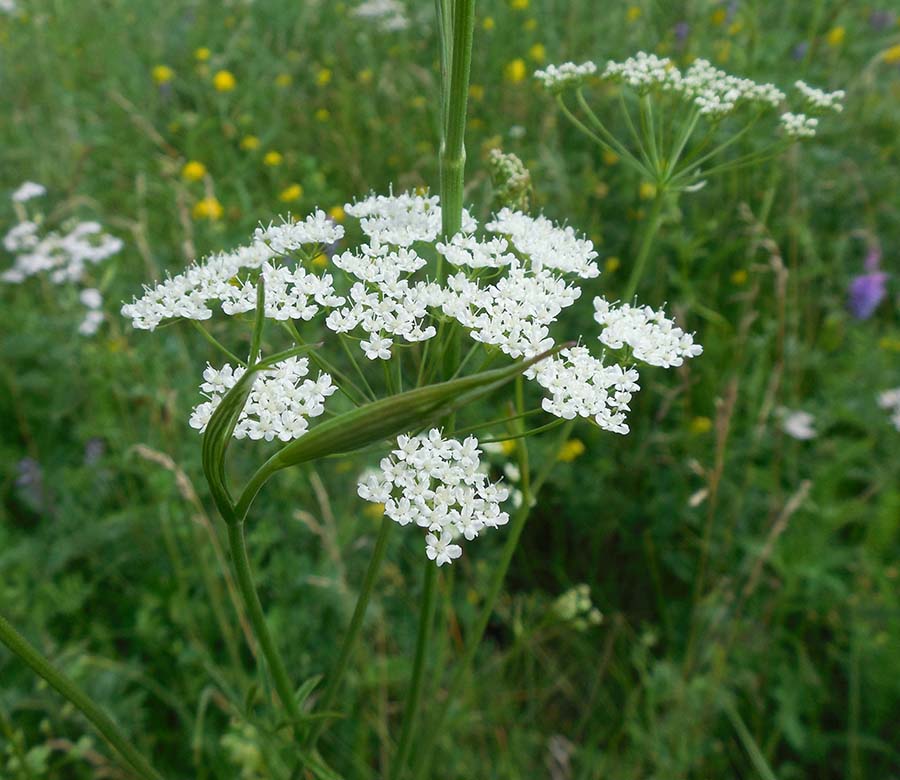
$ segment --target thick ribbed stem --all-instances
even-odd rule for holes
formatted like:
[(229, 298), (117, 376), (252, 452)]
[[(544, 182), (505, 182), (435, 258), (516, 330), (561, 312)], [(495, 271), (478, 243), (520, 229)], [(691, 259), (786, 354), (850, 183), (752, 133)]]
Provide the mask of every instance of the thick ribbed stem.
[(86, 694), (61, 672), (22, 636), (4, 617), (0, 614), (0, 641), (84, 715), (136, 773), (145, 780), (163, 780), (161, 776), (125, 736), (107, 714)]
[(665, 195), (664, 191), (658, 191), (656, 195), (651, 208), (637, 256), (634, 261), (627, 285), (621, 299), (625, 302), (630, 303), (636, 292), (639, 283), (644, 273), (652, 245), (661, 225)]
[(473, 40), (475, 0), (454, 0), (452, 17), (452, 47), (449, 66), (449, 86), (446, 90), (447, 115), (441, 141), (440, 160), (440, 194), (442, 210), (442, 229), (445, 236), (451, 236), (460, 231), (462, 220), (464, 173), (466, 156), (464, 144), (468, 93)]

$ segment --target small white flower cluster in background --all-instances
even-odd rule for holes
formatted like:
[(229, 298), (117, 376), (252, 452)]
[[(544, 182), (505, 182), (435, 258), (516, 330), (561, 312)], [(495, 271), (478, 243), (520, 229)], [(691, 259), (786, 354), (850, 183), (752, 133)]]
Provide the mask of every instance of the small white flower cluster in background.
[(878, 403), (880, 407), (889, 411), (891, 422), (898, 431), (900, 431), (900, 387), (893, 389), (884, 391), (878, 395)]
[(41, 184), (30, 181), (25, 181), (11, 194), (11, 201), (18, 203), (23, 203), (35, 198), (40, 197), (46, 194), (46, 188)]
[[(601, 78), (629, 86), (642, 95), (655, 91), (676, 94), (692, 102), (700, 114), (716, 120), (735, 112), (742, 104), (754, 104), (764, 107), (777, 107), (786, 101), (786, 94), (773, 84), (731, 75), (715, 67), (707, 59), (697, 58), (683, 73), (670, 59), (641, 51), (621, 62), (609, 61), (601, 73)], [(578, 65), (570, 62), (536, 71), (534, 75), (550, 92), (557, 92), (579, 86), (598, 70), (595, 63), (589, 61)], [(845, 92), (841, 90), (829, 93), (811, 86), (802, 81), (796, 81), (795, 86), (800, 93), (807, 109), (814, 112), (841, 111)], [(787, 136), (791, 138), (814, 137), (818, 121), (801, 113), (788, 112), (781, 115), (780, 122)]]
[(818, 119), (799, 113), (786, 112), (781, 115), (780, 120), (783, 130), (788, 137), (797, 138), (811, 137), (815, 136), (818, 124)]
[(41, 237), (37, 221), (22, 220), (6, 234), (3, 240), (4, 249), (16, 256), (13, 266), (0, 275), (0, 280), (10, 283), (20, 283), (31, 276), (47, 272), (50, 281), (56, 284), (80, 281), (89, 265), (95, 265), (118, 253), (123, 247), (123, 240), (105, 233), (99, 223), (91, 221), (66, 225), (64, 231), (51, 231)]
[(668, 58), (662, 58), (650, 53), (639, 51), (633, 56), (620, 63), (611, 60), (607, 64), (602, 74), (603, 78), (616, 82), (622, 82), (643, 93), (652, 89), (673, 90), (679, 89), (681, 84), (681, 73), (672, 61)]
[(350, 11), (351, 15), (358, 18), (376, 22), (383, 31), (389, 32), (407, 29), (410, 24), (405, 7), (399, 0), (365, 0)]
[(801, 80), (795, 82), (796, 88), (803, 96), (810, 109), (820, 111), (830, 111), (839, 112), (843, 111), (843, 106), (842, 102), (846, 96), (845, 90), (838, 90), (830, 93), (820, 89), (811, 86)]
[(96, 334), (105, 318), (104, 314), (101, 310), (103, 299), (101, 293), (96, 288), (86, 288), (81, 290), (79, 297), (81, 303), (86, 307), (87, 311), (84, 319), (78, 328), (78, 332), (82, 335), (91, 336)]
[(506, 524), (510, 517), (500, 509), (500, 504), (508, 498), (508, 490), (500, 483), (491, 483), (480, 467), (480, 453), (477, 439), (471, 436), (462, 441), (442, 438), (440, 429), (432, 429), (427, 435), (398, 437), (396, 449), (380, 462), (380, 471), (366, 476), (358, 483), (358, 495), (366, 501), (383, 504), (385, 515), (401, 525), (415, 524), (426, 531), (426, 555), (439, 566), (450, 563), (462, 554), (462, 547), (455, 542), (461, 537), (471, 541), (487, 528), (496, 528)]
[(628, 304), (614, 306), (600, 296), (594, 299), (595, 321), (603, 327), (599, 338), (602, 343), (613, 349), (619, 349), (628, 344), (635, 358), (650, 365), (667, 368), (681, 366), (685, 358), (692, 358), (702, 354), (702, 346), (694, 343), (693, 335), (675, 326), (674, 320), (667, 318), (662, 310), (656, 311), (648, 306), (632, 306)]
[(635, 368), (626, 369), (617, 364), (605, 365), (603, 360), (595, 358), (585, 347), (574, 347), (563, 350), (556, 355), (542, 361), (536, 366), (536, 378), (538, 383), (551, 393), (551, 398), (543, 398), (542, 407), (546, 412), (565, 419), (573, 419), (578, 416), (593, 419), (604, 430), (627, 435), (629, 428), (625, 421), (632, 395), (640, 389), (637, 383), (639, 376)]
[(817, 436), (815, 428), (815, 418), (811, 413), (801, 410), (793, 410), (783, 407), (779, 407), (777, 413), (781, 420), (781, 425), (782, 429), (788, 436), (801, 441), (811, 440)]
[(552, 92), (560, 91), (580, 84), (597, 72), (597, 66), (592, 60), (579, 64), (568, 62), (557, 65), (550, 64), (546, 69), (535, 71), (534, 76), (542, 83), (544, 87)]
[[(309, 366), (308, 359), (293, 357), (275, 364), (272, 368), (259, 372), (234, 431), (234, 438), (271, 441), (276, 438), (284, 442), (301, 437), (309, 428), (308, 418), (317, 417), (324, 413), (326, 399), (337, 390), (328, 373), (320, 373), (316, 380), (308, 379)], [(189, 424), (201, 432), (205, 430), (213, 413), (225, 395), (245, 373), (245, 368), (225, 364), (220, 370), (208, 365), (204, 373), (200, 390), (209, 400), (194, 407)]]
[[(42, 220), (40, 216), (29, 218), (25, 204), (46, 194), (46, 188), (38, 183), (26, 181), (10, 194), (19, 220), (3, 237), (3, 248), (14, 256), (14, 264), (0, 275), (0, 281), (19, 285), (30, 277), (45, 273), (53, 284), (81, 284), (89, 266), (96, 265), (118, 253), (124, 245), (121, 239), (105, 233), (101, 225), (96, 221), (70, 222), (63, 224), (60, 230), (43, 232), (41, 228)], [(77, 331), (82, 335), (94, 336), (105, 318), (101, 309), (103, 301), (102, 296), (97, 288), (87, 287), (80, 291), (79, 300), (88, 310)]]

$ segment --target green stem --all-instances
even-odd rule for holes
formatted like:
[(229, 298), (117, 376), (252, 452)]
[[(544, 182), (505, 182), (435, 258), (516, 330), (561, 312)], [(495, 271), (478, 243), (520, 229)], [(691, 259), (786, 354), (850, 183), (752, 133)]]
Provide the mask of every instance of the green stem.
[(161, 776), (127, 738), (119, 728), (93, 700), (60, 671), (20, 634), (15, 629), (4, 617), (0, 614), (0, 640), (38, 675), (81, 712), (139, 776), (145, 780), (163, 780)]
[[(394, 521), (384, 515), (372, 556), (370, 560), (342, 647), (327, 687), (318, 706), (319, 711), (326, 713), (331, 709), (347, 668), (350, 657), (356, 645), (377, 576), (384, 558), (390, 533), (395, 525)], [(305, 741), (305, 747), (313, 749), (327, 722), (326, 718), (322, 717), (315, 722)]]
[(462, 220), (464, 173), (466, 156), (464, 143), (465, 135), (467, 104), (473, 41), (475, 0), (455, 0), (453, 7), (452, 34), (452, 51), (450, 59), (450, 80), (447, 101), (447, 113), (440, 151), (440, 193), (442, 212), (442, 232), (445, 237), (453, 236), (461, 229)]
[(423, 780), (427, 775), (434, 751), (434, 743), (438, 735), (443, 733), (443, 726), (451, 704), (458, 696), (461, 686), (474, 658), (495, 607), (509, 567), (531, 509), (531, 498), (536, 497), (556, 463), (560, 448), (571, 434), (575, 421), (566, 421), (549, 458), (535, 479), (528, 484), (523, 481), (523, 503), (511, 520), (499, 563), (496, 567), (486, 598), (476, 623), (466, 641), (465, 649), (447, 689), (447, 693), (434, 719), (425, 730), (425, 736), (418, 748), (412, 776), (414, 780)]
[(408, 691), (404, 709), (404, 715), (395, 758), (391, 768), (390, 780), (396, 780), (400, 777), (410, 750), (412, 737), (422, 694), (426, 655), (430, 642), (436, 604), (436, 589), (438, 574), (438, 568), (434, 561), (426, 559), (425, 564), (424, 590), (420, 613), (411, 684)]
[(217, 340), (214, 336), (195, 320), (190, 320), (191, 324), (204, 338), (208, 342), (216, 348), (221, 351), (233, 361), (241, 366), (246, 367), (247, 363), (229, 350)]
[(638, 285), (643, 274), (652, 245), (661, 224), (665, 193), (661, 189), (657, 193), (653, 202), (638, 254), (633, 265), (631, 274), (622, 297), (623, 301), (630, 302), (634, 296)]
[(228, 538), (239, 587), (248, 616), (272, 677), (277, 693), (294, 726), (301, 720), (301, 715), (284, 662), (278, 651), (267, 625), (263, 611), (254, 583), (245, 540), (243, 522), (228, 523)]

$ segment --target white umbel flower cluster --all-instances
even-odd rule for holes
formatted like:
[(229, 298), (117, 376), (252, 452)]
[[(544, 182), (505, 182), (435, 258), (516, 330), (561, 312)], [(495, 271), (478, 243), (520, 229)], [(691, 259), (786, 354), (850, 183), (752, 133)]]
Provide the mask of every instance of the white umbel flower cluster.
[(585, 347), (574, 347), (562, 350), (559, 354), (537, 364), (536, 375), (537, 382), (551, 393), (550, 397), (543, 399), (542, 408), (547, 412), (563, 419), (573, 419), (578, 416), (593, 419), (603, 429), (615, 433), (626, 434), (630, 431), (625, 419), (633, 394), (639, 390), (637, 369), (631, 368), (627, 369), (617, 364), (605, 365), (603, 360), (595, 358)]
[(337, 243), (344, 237), (344, 227), (332, 220), (321, 210), (317, 210), (303, 221), (287, 220), (277, 225), (272, 223), (267, 227), (260, 227), (255, 231), (254, 240), (267, 244), (277, 255), (289, 254), (305, 246), (326, 246)]
[(900, 387), (884, 391), (878, 395), (878, 403), (880, 407), (886, 410), (890, 413), (890, 419), (895, 428), (900, 432)]
[(702, 354), (702, 346), (694, 343), (693, 335), (676, 326), (674, 320), (667, 318), (662, 310), (654, 310), (650, 307), (625, 304), (614, 306), (600, 296), (594, 298), (595, 320), (603, 328), (598, 339), (605, 345), (613, 349), (620, 349), (627, 345), (632, 351), (634, 358), (650, 365), (667, 368), (681, 366), (686, 358), (692, 358)]
[(809, 109), (813, 111), (830, 111), (839, 112), (843, 111), (843, 106), (842, 102), (846, 96), (845, 90), (838, 90), (830, 93), (818, 88), (813, 87), (801, 80), (797, 80), (795, 84), (796, 89), (801, 93)]
[(818, 119), (799, 113), (785, 112), (780, 117), (780, 122), (783, 130), (788, 137), (797, 138), (811, 137), (815, 136), (818, 124)]
[(388, 32), (403, 30), (408, 28), (410, 24), (405, 7), (399, 0), (366, 0), (353, 8), (350, 12), (352, 16), (369, 21), (375, 22), (381, 30)]
[(551, 64), (545, 69), (535, 71), (534, 76), (547, 89), (552, 92), (556, 92), (579, 85), (597, 72), (597, 66), (592, 60), (579, 64), (568, 62), (557, 65)]
[(470, 542), (484, 530), (505, 525), (510, 518), (499, 506), (509, 495), (508, 489), (500, 483), (491, 483), (480, 467), (480, 452), (476, 437), (467, 437), (463, 442), (442, 438), (440, 429), (432, 429), (427, 435), (398, 437), (396, 449), (380, 462), (380, 471), (364, 477), (358, 484), (358, 495), (366, 501), (383, 504), (385, 515), (401, 525), (415, 524), (426, 531), (426, 555), (440, 567), (462, 556), (462, 548), (457, 542), (463, 538)]
[[(433, 243), (441, 234), (442, 220), (438, 196), (425, 196), (408, 193), (397, 195), (371, 195), (363, 200), (344, 206), (345, 213), (359, 219), (361, 228), (374, 244), (388, 244), (400, 247), (408, 247), (415, 242)], [(473, 233), (477, 223), (464, 209), (462, 226), (465, 233)]]
[(424, 323), (428, 315), (428, 308), (440, 305), (442, 298), (440, 286), (422, 281), (412, 283), (400, 274), (407, 276), (422, 268), (427, 262), (413, 250), (402, 246), (393, 251), (388, 245), (362, 245), (356, 253), (346, 252), (334, 258), (335, 265), (360, 281), (354, 283), (350, 291), (348, 305), (331, 312), (326, 320), (326, 325), (337, 333), (347, 333), (360, 326), (368, 335), (360, 343), (367, 358), (387, 360), (392, 356), (393, 336), (400, 337), (410, 343), (424, 341), (436, 336), (436, 327)]
[(43, 273), (55, 284), (80, 281), (89, 266), (98, 264), (119, 252), (123, 246), (122, 240), (104, 232), (102, 226), (94, 221), (80, 222), (66, 226), (63, 231), (51, 231), (42, 236), (37, 223), (31, 220), (23, 220), (11, 229), (3, 239), (4, 248), (15, 255), (14, 265), (0, 275), (0, 280), (10, 283), (20, 283), (32, 276)]
[(11, 194), (11, 201), (18, 203), (23, 203), (35, 198), (43, 196), (46, 192), (46, 188), (41, 184), (30, 181), (25, 181)]
[(750, 79), (736, 77), (714, 67), (706, 59), (696, 59), (680, 79), (680, 91), (692, 98), (700, 113), (717, 117), (731, 113), (742, 102), (761, 104), (776, 107), (785, 99), (785, 94), (771, 83), (758, 83)]
[(332, 277), (328, 274), (318, 276), (298, 266), (280, 266), (269, 263), (274, 251), (265, 243), (257, 242), (231, 252), (215, 255), (191, 266), (182, 273), (168, 279), (152, 288), (146, 288), (143, 296), (122, 307), (122, 315), (131, 318), (134, 328), (153, 330), (165, 319), (182, 318), (202, 321), (212, 318), (211, 302), (218, 301), (224, 313), (231, 315), (255, 311), (257, 281), (237, 278), (241, 272), (258, 269), (264, 278), (266, 287), (265, 305), (267, 317), (278, 320), (296, 319), (309, 321), (322, 309), (341, 305), (345, 299), (335, 294)]
[[(326, 399), (337, 390), (328, 373), (320, 373), (316, 380), (308, 379), (309, 366), (308, 359), (293, 357), (275, 364), (272, 368), (259, 372), (234, 431), (233, 438), (271, 441), (276, 438), (284, 442), (299, 438), (309, 429), (308, 419), (320, 416), (324, 412)], [(209, 399), (194, 408), (190, 418), (190, 425), (201, 432), (205, 430), (213, 413), (226, 393), (235, 385), (245, 372), (244, 368), (225, 364), (220, 370), (208, 365), (204, 373), (200, 390)]]

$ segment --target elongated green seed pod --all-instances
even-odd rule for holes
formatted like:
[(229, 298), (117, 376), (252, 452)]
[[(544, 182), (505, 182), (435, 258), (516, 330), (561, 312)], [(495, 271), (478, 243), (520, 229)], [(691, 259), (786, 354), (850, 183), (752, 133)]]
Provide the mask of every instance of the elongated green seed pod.
[(231, 513), (231, 522), (241, 522), (262, 485), (275, 473), (282, 469), (328, 456), (349, 453), (400, 434), (419, 430), (494, 391), (539, 361), (569, 345), (564, 344), (530, 359), (519, 361), (507, 367), (479, 373), (471, 376), (419, 388), (378, 400), (325, 421), (275, 453), (251, 478)]

